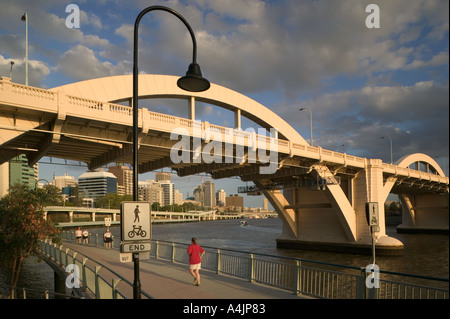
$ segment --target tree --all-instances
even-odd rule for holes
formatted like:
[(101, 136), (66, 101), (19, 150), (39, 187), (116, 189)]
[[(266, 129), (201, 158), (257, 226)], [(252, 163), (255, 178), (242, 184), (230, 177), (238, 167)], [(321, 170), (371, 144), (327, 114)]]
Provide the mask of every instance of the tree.
[(11, 287), (16, 287), (22, 264), (24, 259), (37, 252), (39, 240), (50, 237), (53, 241), (58, 241), (59, 230), (54, 227), (51, 222), (45, 220), (42, 203), (44, 195), (39, 189), (35, 190), (31, 190), (25, 185), (15, 184), (10, 190), (8, 194), (0, 199), (0, 266), (10, 277)]
[(53, 185), (49, 184), (48, 184), (41, 188), (39, 188), (34, 190), (35, 196), (36, 196), (39, 203), (43, 206), (61, 206), (64, 204), (64, 200), (61, 194), (61, 190), (57, 187)]
[(122, 196), (115, 193), (109, 193), (104, 196), (100, 197), (99, 197), (95, 203), (95, 206), (99, 208), (104, 208), (119, 209), (122, 201), (132, 201), (133, 198), (132, 195), (124, 195)]
[(159, 202), (153, 202), (151, 208), (152, 211), (161, 211), (161, 206)]

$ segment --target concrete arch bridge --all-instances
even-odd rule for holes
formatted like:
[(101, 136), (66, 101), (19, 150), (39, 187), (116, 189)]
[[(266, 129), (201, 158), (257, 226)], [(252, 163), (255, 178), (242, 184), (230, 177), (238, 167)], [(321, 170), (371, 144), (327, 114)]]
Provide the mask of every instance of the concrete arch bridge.
[[(384, 204), (390, 193), (400, 194), (404, 210), (404, 230), (448, 231), (448, 179), (435, 161), (425, 154), (412, 154), (393, 164), (384, 163), (379, 159), (368, 159), (311, 146), (287, 123), (276, 114), (257, 102), (237, 92), (215, 84), (208, 91), (197, 93), (183, 91), (176, 86), (177, 77), (164, 75), (141, 75), (139, 81), (139, 99), (162, 98), (186, 100), (187, 118), (153, 112), (144, 107), (139, 110), (139, 173), (170, 167), (181, 176), (206, 172), (216, 179), (238, 176), (244, 181), (254, 181), (251, 191), (261, 192), (267, 197), (283, 221), (283, 233), (277, 241), (279, 246), (360, 252), (370, 251), (371, 237), (365, 214), (365, 203), (370, 202), (379, 203), (380, 226), (376, 236), (376, 248), (381, 253), (400, 254), (404, 244), (386, 234)], [(66, 85), (48, 90), (12, 83), (8, 77), (0, 80), (0, 164), (25, 153), (31, 166), (44, 156), (48, 156), (85, 162), (91, 170), (112, 162), (132, 163), (132, 107), (118, 103), (132, 102), (132, 75), (123, 75), (89, 80)], [(206, 121), (195, 121), (196, 101), (218, 106), (234, 113), (234, 127), (217, 126)], [(241, 120), (244, 116), (266, 130), (255, 132), (241, 129)]]

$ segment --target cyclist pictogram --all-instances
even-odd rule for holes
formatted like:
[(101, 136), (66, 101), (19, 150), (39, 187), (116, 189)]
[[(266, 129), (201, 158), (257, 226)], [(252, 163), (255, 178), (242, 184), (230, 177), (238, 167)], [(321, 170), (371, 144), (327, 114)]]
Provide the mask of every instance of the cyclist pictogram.
[(139, 226), (133, 225), (133, 230), (129, 231), (128, 233), (128, 237), (133, 238), (135, 235), (143, 237), (146, 237), (147, 233), (145, 230), (142, 230), (142, 226)]

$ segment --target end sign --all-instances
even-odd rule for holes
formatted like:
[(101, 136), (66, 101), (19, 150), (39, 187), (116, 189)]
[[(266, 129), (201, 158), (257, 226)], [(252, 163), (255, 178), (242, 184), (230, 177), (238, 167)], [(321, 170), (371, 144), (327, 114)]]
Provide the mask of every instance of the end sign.
[[(151, 207), (149, 202), (121, 202), (121, 232), (122, 252), (138, 252), (149, 251), (151, 248), (150, 242), (151, 238)], [(123, 247), (131, 247), (131, 249), (124, 249)]]

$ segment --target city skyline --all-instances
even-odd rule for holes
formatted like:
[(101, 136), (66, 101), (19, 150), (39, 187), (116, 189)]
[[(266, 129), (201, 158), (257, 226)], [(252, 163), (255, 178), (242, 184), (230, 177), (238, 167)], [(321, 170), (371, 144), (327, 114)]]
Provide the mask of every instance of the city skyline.
[[(228, 197), (238, 196), (242, 198), (240, 206), (244, 207), (243, 196), (235, 193), (228, 193), (221, 189), (215, 190), (215, 182), (208, 180), (201, 182), (202, 184), (193, 187), (192, 196), (189, 196), (189, 192), (187, 193), (180, 192), (176, 184), (172, 183), (174, 193), (182, 194), (182, 201), (189, 200), (194, 200), (195, 192), (196, 189), (206, 190), (201, 187), (207, 188), (211, 186), (205, 186), (212, 183), (212, 193), (207, 196), (212, 196), (208, 201), (204, 199), (198, 201), (202, 206), (211, 207), (230, 206), (225, 204)], [(54, 175), (52, 180), (44, 180), (61, 189), (67, 186), (72, 186), (75, 184), (79, 185), (79, 179), (65, 173), (65, 175)], [(93, 171), (89, 171), (79, 175), (85, 179), (93, 178), (90, 175), (97, 177), (101, 175), (95, 173), (112, 173), (116, 178), (117, 184), (117, 188), (116, 192), (107, 192), (110, 193), (114, 193), (119, 194), (119, 177), (115, 174), (105, 169), (98, 169)], [(162, 185), (165, 182), (171, 182), (171, 180), (162, 179), (158, 181), (158, 172), (155, 172), (155, 178), (144, 181), (139, 181), (139, 195), (141, 196), (141, 189), (147, 186), (144, 184), (153, 183)], [(183, 204), (175, 201), (172, 203), (165, 203), (165, 196), (164, 194), (159, 202), (161, 206), (176, 204)], [(259, 207), (249, 207), (252, 208), (265, 208), (264, 199)], [(218, 193), (222, 193), (223, 198), (222, 202), (218, 196)], [(43, 179), (40, 179), (41, 183), (38, 187), (42, 187)], [(210, 203), (214, 200), (215, 205), (210, 205)], [(165, 172), (162, 174), (171, 175), (170, 173)], [(87, 193), (86, 196), (90, 197)], [(118, 167), (119, 165), (112, 167)], [(86, 180), (85, 183), (89, 183)], [(210, 190), (206, 191), (210, 193)], [(143, 199), (144, 201), (148, 200)], [(213, 195), (214, 199), (212, 199)]]

